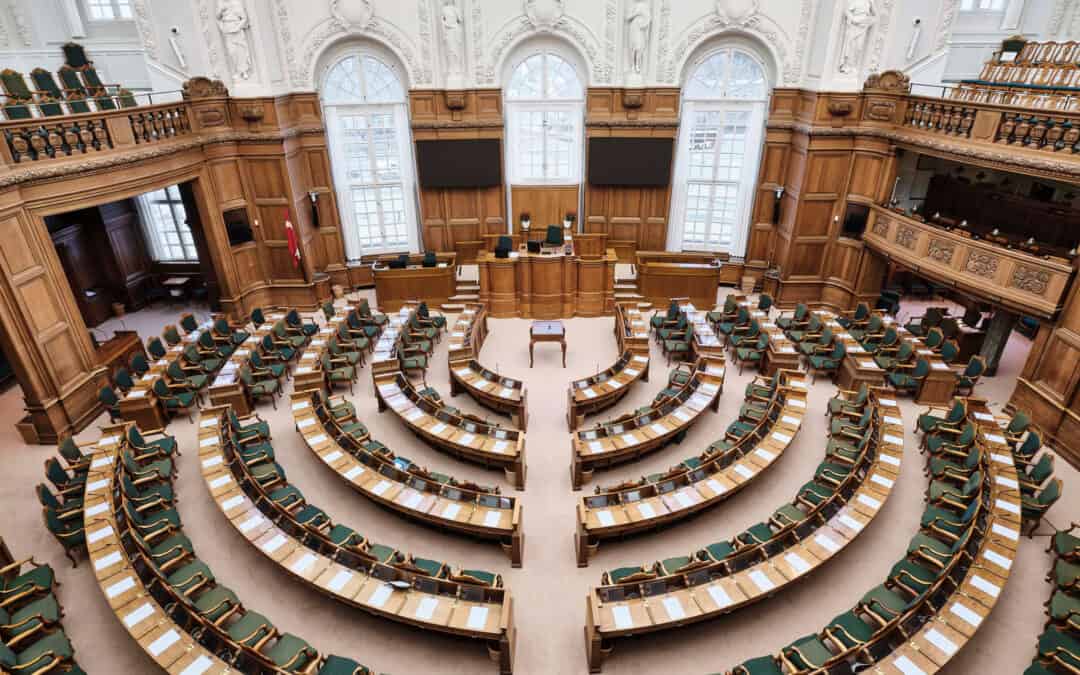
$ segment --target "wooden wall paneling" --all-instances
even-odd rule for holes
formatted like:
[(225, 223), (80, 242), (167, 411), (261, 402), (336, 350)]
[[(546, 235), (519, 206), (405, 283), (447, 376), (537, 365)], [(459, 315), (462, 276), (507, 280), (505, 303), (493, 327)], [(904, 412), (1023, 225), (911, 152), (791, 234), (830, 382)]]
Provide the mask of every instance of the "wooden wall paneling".
[(124, 295), (124, 300), (130, 310), (138, 309), (144, 302), (144, 286), (150, 276), (152, 264), (134, 203), (130, 199), (104, 205), (100, 210), (104, 227), (116, 266), (117, 276), (115, 281)]
[[(579, 188), (576, 184), (567, 186), (511, 186), (512, 213), (517, 214), (526, 211), (530, 213), (532, 230), (537, 232), (546, 231), (548, 225), (561, 225), (566, 212), (578, 213), (578, 200)], [(515, 214), (514, 232), (520, 235), (520, 225)]]

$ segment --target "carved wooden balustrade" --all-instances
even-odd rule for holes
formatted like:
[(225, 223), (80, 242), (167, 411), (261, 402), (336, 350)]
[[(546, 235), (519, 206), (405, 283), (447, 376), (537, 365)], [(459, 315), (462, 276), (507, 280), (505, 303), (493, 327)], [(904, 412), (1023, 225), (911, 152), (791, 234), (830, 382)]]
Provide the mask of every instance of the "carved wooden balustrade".
[(902, 122), (903, 128), (976, 141), (1055, 153), (1067, 156), (1080, 154), (1080, 113), (1017, 107), (908, 95)]
[(190, 102), (185, 101), (106, 111), (24, 120), (0, 122), (3, 142), (0, 146), (0, 161), (9, 168), (60, 161), (76, 157), (129, 150), (141, 145), (158, 142), (193, 133), (190, 121)]
[(929, 278), (960, 289), (987, 302), (1025, 313), (1048, 318), (1053, 316), (1063, 307), (1067, 288), (1074, 269), (1069, 261), (1052, 256), (1042, 257), (969, 237), (955, 230), (947, 230), (875, 205), (863, 240), (868, 247)]

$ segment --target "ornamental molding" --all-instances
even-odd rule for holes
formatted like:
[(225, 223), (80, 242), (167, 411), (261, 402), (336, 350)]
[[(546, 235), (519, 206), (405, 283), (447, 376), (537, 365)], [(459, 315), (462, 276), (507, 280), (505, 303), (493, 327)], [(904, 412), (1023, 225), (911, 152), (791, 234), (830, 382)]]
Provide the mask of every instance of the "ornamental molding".
[(413, 122), (410, 127), (414, 130), (463, 129), (501, 129), (505, 126), (501, 120), (487, 121), (467, 121), (441, 120), (428, 122), (424, 121)]
[(586, 61), (591, 76), (582, 84), (586, 87), (596, 84), (609, 83), (614, 71), (614, 63), (606, 63), (601, 52), (600, 43), (589, 27), (572, 17), (563, 13), (553, 23), (537, 25), (526, 15), (520, 15), (507, 23), (490, 40), (491, 48), (482, 68), (478, 66), (476, 75), (478, 86), (493, 85), (497, 83), (499, 69), (503, 60), (512, 47), (523, 39), (532, 35), (555, 34), (566, 38), (580, 50)]
[(618, 29), (620, 25), (619, 19), (618, 0), (607, 0), (605, 7), (604, 42), (604, 53), (606, 69), (605, 77), (603, 81), (609, 83), (614, 81), (614, 76), (618, 59), (617, 53), (620, 33)]
[(1048, 272), (1032, 268), (1022, 264), (1017, 264), (1011, 277), (1010, 286), (1029, 293), (1044, 297), (1050, 281), (1050, 276)]
[[(418, 31), (420, 50), (420, 61), (423, 71), (429, 73), (434, 73), (433, 46), (436, 40), (431, 18), (431, 9), (430, 0), (418, 0), (417, 14), (418, 18)], [(463, 66), (467, 57), (463, 51), (462, 56)], [(434, 79), (429, 76), (429, 80)]]
[(585, 124), (586, 128), (667, 128), (674, 129), (679, 127), (679, 119), (670, 119), (626, 120), (592, 120), (586, 119)]
[(960, 4), (960, 0), (941, 0), (941, 11), (936, 34), (935, 35), (933, 51), (937, 52), (945, 48), (952, 31), (952, 27), (958, 12)]
[(718, 13), (710, 13), (691, 23), (689, 27), (678, 36), (673, 47), (662, 49), (662, 60), (659, 65), (658, 74), (659, 81), (670, 84), (679, 83), (687, 61), (697, 48), (706, 42), (722, 36), (748, 35), (761, 41), (768, 49), (775, 65), (777, 82), (772, 84), (777, 87), (796, 81), (802, 65), (796, 61), (796, 54), (790, 53), (788, 47), (792, 42), (791, 38), (773, 19), (761, 14), (752, 14), (739, 23), (730, 23)]
[(474, 78), (479, 81), (484, 68), (483, 49), (484, 42), (482, 0), (472, 0), (471, 10), (473, 61)]
[(415, 48), (408, 36), (395, 25), (374, 15), (372, 19), (363, 29), (354, 25), (342, 26), (340, 22), (332, 18), (324, 19), (311, 30), (303, 42), (302, 55), (297, 68), (298, 73), (294, 74), (294, 86), (317, 89), (315, 68), (320, 54), (324, 52), (328, 44), (350, 37), (373, 39), (389, 48), (404, 64), (408, 81), (404, 83), (407, 89), (432, 85), (432, 69), (425, 67), (417, 56)]
[(132, 6), (134, 19), (145, 53), (153, 60), (158, 60), (158, 55), (157, 42), (155, 37), (152, 16), (148, 4), (146, 0), (133, 0)]
[(878, 12), (879, 19), (874, 27), (873, 43), (870, 49), (870, 57), (864, 69), (863, 73), (876, 73), (880, 71), (880, 63), (885, 51), (895, 0), (881, 0)]
[(274, 0), (275, 4), (274, 18), (280, 47), (285, 65), (285, 69), (293, 87), (306, 87), (297, 63), (295, 45), (294, 47), (287, 0)]
[(950, 265), (954, 256), (956, 248), (955, 243), (940, 239), (932, 238), (929, 243), (927, 254), (929, 258), (945, 265)]
[(917, 238), (917, 234), (915, 228), (909, 225), (902, 224), (897, 230), (895, 238), (895, 242), (899, 245), (910, 250), (914, 250), (914, 243)]
[(890, 219), (880, 216), (875, 221), (872, 227), (872, 233), (883, 238), (887, 236), (890, 226), (892, 221)]
[(817, 126), (792, 121), (782, 120), (767, 123), (766, 128), (770, 130), (790, 131), (810, 136), (827, 137), (860, 137), (878, 138), (912, 146), (947, 157), (958, 156), (976, 160), (989, 167), (1012, 171), (1019, 168), (1048, 177), (1064, 180), (1074, 184), (1080, 181), (1080, 162), (1063, 161), (1052, 154), (1041, 155), (1037, 157), (1021, 156), (1013, 153), (996, 150), (997, 144), (987, 146), (944, 140), (898, 129), (851, 126), (837, 128)]
[[(206, 46), (208, 77), (215, 80), (221, 79), (221, 72), (219, 64), (218, 42), (216, 38), (216, 27), (209, 4), (209, 0), (196, 0), (197, 14), (199, 21), (199, 28), (202, 35), (204, 45)], [(279, 4), (285, 0), (278, 0)]]
[(964, 268), (966, 272), (985, 278), (991, 279), (996, 275), (999, 264), (999, 258), (993, 255), (974, 250), (969, 253)]

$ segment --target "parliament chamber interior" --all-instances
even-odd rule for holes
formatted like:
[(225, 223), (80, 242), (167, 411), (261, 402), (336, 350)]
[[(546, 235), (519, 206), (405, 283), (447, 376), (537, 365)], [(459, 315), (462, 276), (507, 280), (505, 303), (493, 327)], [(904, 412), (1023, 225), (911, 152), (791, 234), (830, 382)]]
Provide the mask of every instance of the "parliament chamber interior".
[(0, 527), (0, 673), (348, 674), (926, 675), (932, 673), (1058, 675), (1080, 674), (1080, 1), (1070, 0), (212, 0), (11, 0), (0, 7)]

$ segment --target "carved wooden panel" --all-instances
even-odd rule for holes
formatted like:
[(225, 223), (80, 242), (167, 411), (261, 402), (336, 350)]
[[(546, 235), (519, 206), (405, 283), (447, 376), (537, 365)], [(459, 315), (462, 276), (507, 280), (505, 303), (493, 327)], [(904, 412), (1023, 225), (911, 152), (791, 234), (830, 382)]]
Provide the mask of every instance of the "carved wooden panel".
[(531, 216), (532, 227), (543, 231), (549, 225), (555, 224), (562, 225), (565, 214), (569, 212), (578, 213), (578, 186), (511, 186), (514, 233), (520, 233), (520, 223), (517, 215), (527, 211)]

